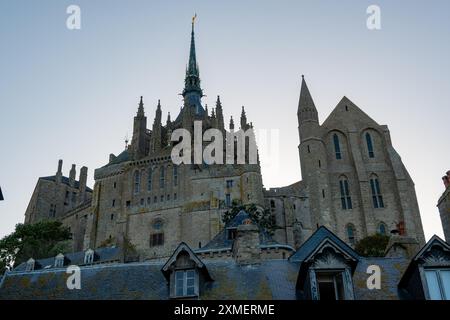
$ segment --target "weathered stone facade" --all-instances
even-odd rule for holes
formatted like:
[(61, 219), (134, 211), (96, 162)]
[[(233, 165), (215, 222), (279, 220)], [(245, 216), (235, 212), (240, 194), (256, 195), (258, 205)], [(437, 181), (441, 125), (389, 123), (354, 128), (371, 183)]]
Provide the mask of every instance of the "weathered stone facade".
[(446, 175), (442, 178), (445, 186), (445, 190), (439, 199), (437, 205), (439, 209), (441, 221), (446, 241), (449, 242), (450, 240), (450, 171), (447, 171)]
[[(234, 120), (230, 120), (229, 131), (225, 129), (222, 104), (218, 96), (215, 108), (210, 111), (200, 102), (203, 95), (195, 53), (194, 30), (192, 29), (190, 54), (183, 93), (184, 103), (175, 121), (168, 115), (166, 123), (162, 124), (162, 106), (158, 100), (153, 123), (148, 129), (142, 96), (134, 120), (133, 135), (130, 145), (118, 155), (110, 154), (108, 164), (95, 170), (95, 183), (93, 192), (84, 192), (82, 198), (63, 211), (65, 191), (73, 192), (71, 185), (59, 187), (60, 170), (51, 184), (44, 178), (40, 178), (27, 210), (25, 222), (30, 223), (46, 218), (59, 219), (69, 226), (74, 234), (74, 250), (101, 247), (108, 243), (117, 243), (126, 238), (134, 245), (143, 260), (170, 256), (181, 241), (198, 251), (213, 239), (224, 227), (222, 216), (233, 203), (254, 204), (260, 209), (270, 209), (277, 225), (273, 238), (279, 244), (297, 248), (320, 226), (324, 225), (352, 245), (360, 238), (377, 232), (386, 233), (396, 228), (401, 234), (416, 238), (423, 245), (424, 237), (413, 183), (399, 156), (392, 146), (387, 126), (379, 125), (348, 99), (344, 97), (321, 126), (314, 103), (303, 79), (298, 112), (300, 140), (299, 152), (303, 180), (282, 188), (264, 189), (259, 164), (173, 164), (171, 156), (172, 149), (178, 142), (171, 141), (171, 133), (181, 128), (194, 132), (194, 121), (202, 121), (202, 132), (213, 127), (223, 133), (234, 131)], [(242, 108), (240, 129), (252, 131), (253, 127)], [(280, 256), (282, 252), (267, 246), (261, 255)], [(56, 214), (48, 214), (52, 203), (57, 203)], [(232, 250), (226, 249), (226, 255), (231, 255)], [(79, 185), (85, 185), (84, 175)]]

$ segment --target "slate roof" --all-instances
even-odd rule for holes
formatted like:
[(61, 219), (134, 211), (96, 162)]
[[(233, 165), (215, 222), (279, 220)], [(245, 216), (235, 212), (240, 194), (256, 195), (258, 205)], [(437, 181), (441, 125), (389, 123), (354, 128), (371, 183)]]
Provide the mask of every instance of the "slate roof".
[[(168, 282), (161, 271), (164, 261), (138, 263), (94, 265), (81, 267), (81, 290), (69, 290), (66, 285), (67, 278), (71, 275), (66, 273), (65, 269), (43, 270), (30, 272), (8, 273), (0, 290), (0, 299), (119, 299), (169, 299)], [(295, 281), (298, 270), (298, 266), (285, 260), (269, 260), (257, 265), (240, 266), (233, 261), (210, 261), (205, 264), (214, 281), (207, 283), (200, 297), (202, 299), (221, 299), (225, 300), (236, 299), (295, 299)]]
[(324, 240), (328, 239), (339, 246), (339, 248), (354, 259), (359, 260), (360, 258), (358, 254), (350, 247), (333, 233), (325, 227), (322, 226), (314, 232), (302, 245), (294, 254), (288, 259), (293, 262), (302, 262), (306, 260), (313, 252)]
[[(396, 258), (388, 258), (382, 257), (376, 258), (362, 257), (356, 267), (356, 269), (353, 275), (353, 282), (355, 299), (360, 300), (399, 300), (399, 292), (398, 285), (402, 276), (408, 265), (410, 260), (402, 257)], [(367, 280), (370, 275), (367, 270), (370, 265), (376, 265), (380, 267), (381, 275), (381, 284), (380, 289), (375, 289), (369, 290), (367, 287)]]
[[(56, 180), (56, 175), (52, 175), (54, 176), (41, 177), (38, 179), (55, 182)], [(66, 185), (70, 186), (70, 180), (68, 177), (62, 176), (61, 178), (61, 182)], [(74, 188), (78, 189), (79, 187), (79, 181), (75, 180), (74, 183)], [(90, 188), (86, 186), (86, 191), (91, 192), (93, 192), (94, 191)]]
[(167, 282), (160, 270), (162, 263), (141, 263), (93, 265), (80, 267), (81, 271), (80, 277), (81, 285), (81, 290), (74, 289), (70, 290), (67, 287), (66, 282), (70, 274), (67, 274), (65, 269), (41, 270), (31, 272), (19, 273), (8, 273), (0, 289), (0, 299), (35, 299), (39, 300), (46, 299), (86, 299), (90, 300), (103, 299), (168, 299)]
[(103, 167), (105, 167), (109, 165), (116, 164), (124, 162), (131, 160), (131, 157), (129, 152), (127, 151), (129, 150), (124, 150), (124, 151), (119, 154), (119, 155), (115, 157), (113, 161), (112, 161)]
[[(120, 258), (120, 249), (116, 247), (107, 247), (95, 249), (94, 263), (105, 263), (114, 261), (118, 261)], [(65, 254), (65, 267), (68, 265), (84, 265), (84, 258), (85, 254), (84, 250), (79, 252)], [(41, 269), (55, 269), (54, 265), (55, 257), (49, 257), (51, 258), (39, 259), (36, 260), (36, 265), (39, 265)], [(10, 273), (23, 272), (26, 270), (26, 261), (14, 268), (14, 270)]]
[[(200, 249), (195, 250), (195, 252), (199, 252), (208, 251), (216, 249), (232, 249), (233, 240), (228, 239), (227, 234), (227, 229), (236, 228), (243, 223), (243, 221), (250, 218), (248, 214), (242, 209), (230, 222), (226, 224), (225, 228), (220, 232), (208, 243)], [(260, 231), (259, 233), (260, 239), (260, 246), (264, 246), (277, 245), (286, 247), (286, 245), (282, 245), (276, 242), (263, 228), (259, 227)]]

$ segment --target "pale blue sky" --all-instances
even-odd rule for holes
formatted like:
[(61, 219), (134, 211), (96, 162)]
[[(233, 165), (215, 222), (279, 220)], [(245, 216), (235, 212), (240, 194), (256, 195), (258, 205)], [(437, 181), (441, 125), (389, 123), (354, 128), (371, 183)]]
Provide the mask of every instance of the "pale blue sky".
[[(393, 142), (415, 182), (426, 236), (442, 233), (436, 202), (444, 188), (440, 178), (450, 167), (449, 128), (450, 74), (450, 1), (260, 1), (124, 1), (0, 0), (0, 134), (1, 138), (0, 183), (6, 200), (0, 203), (0, 237), (11, 232), (17, 222), (22, 222), (25, 210), (38, 177), (55, 174), (59, 157), (64, 160), (63, 174), (67, 175), (72, 163), (89, 166), (89, 186), (93, 185), (93, 170), (107, 163), (109, 153), (119, 153), (124, 147), (124, 136), (132, 133), (132, 121), (140, 95), (144, 96), (145, 110), (152, 123), (157, 99), (161, 99), (164, 120), (168, 111), (175, 117), (181, 104), (184, 72), (188, 56), (191, 16), (197, 12), (196, 43), (205, 103), (213, 106), (216, 95), (220, 94), (227, 122), (231, 114), (237, 119), (242, 105), (246, 106), (248, 119), (258, 128), (279, 129), (281, 138), (280, 155), (285, 163), (279, 171), (263, 169), (263, 180), (266, 187), (287, 185), (300, 179), (296, 112), (300, 87), (300, 75), (304, 74), (318, 109), (320, 120), (324, 120), (344, 94), (379, 123), (389, 125)], [(366, 28), (366, 8), (372, 4), (381, 6), (382, 30), (371, 31)], [(74, 3), (81, 7), (81, 30), (71, 31), (66, 28), (66, 7)]]

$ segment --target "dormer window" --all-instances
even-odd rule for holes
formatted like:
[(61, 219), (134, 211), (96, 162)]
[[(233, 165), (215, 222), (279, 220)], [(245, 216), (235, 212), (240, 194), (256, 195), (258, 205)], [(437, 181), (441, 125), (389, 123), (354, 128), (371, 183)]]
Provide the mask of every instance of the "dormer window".
[(31, 258), (27, 261), (26, 266), (26, 271), (29, 272), (34, 270), (35, 266), (35, 260), (32, 258)]
[(94, 251), (92, 249), (88, 249), (85, 253), (84, 259), (84, 263), (87, 264), (92, 264), (94, 261)]
[(189, 269), (187, 270), (183, 270), (175, 271), (175, 293), (176, 297), (181, 297), (198, 296), (198, 281), (195, 269)]
[(424, 271), (428, 289), (429, 297), (432, 300), (450, 300), (450, 269), (426, 269)]
[(316, 277), (318, 286), (319, 300), (344, 300), (345, 298), (343, 280), (343, 269), (338, 271), (320, 271), (316, 272)]
[(435, 235), (434, 235), (420, 251), (416, 255), (412, 260), (406, 270), (399, 284), (401, 291), (405, 292), (407, 297), (411, 299), (440, 300), (450, 300), (450, 245)]
[(203, 289), (203, 285), (208, 282), (213, 281), (206, 267), (196, 254), (184, 243), (181, 243), (170, 257), (161, 270), (168, 282), (169, 288), (169, 296), (173, 299), (197, 299), (201, 294)]
[(60, 253), (61, 254), (58, 254), (55, 258), (55, 262), (54, 264), (55, 268), (62, 268), (64, 265), (64, 255)]

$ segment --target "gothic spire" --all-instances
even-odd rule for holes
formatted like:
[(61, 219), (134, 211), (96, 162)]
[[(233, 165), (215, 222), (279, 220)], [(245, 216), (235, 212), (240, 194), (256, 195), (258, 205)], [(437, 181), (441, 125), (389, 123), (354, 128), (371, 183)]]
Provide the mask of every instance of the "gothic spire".
[(158, 103), (157, 108), (155, 113), (155, 117), (154, 122), (155, 124), (159, 124), (160, 126), (161, 122), (162, 113), (161, 108), (160, 99), (158, 99)]
[(302, 79), (300, 96), (299, 101), (298, 108), (298, 112), (297, 112), (299, 119), (299, 121), (304, 121), (309, 120), (318, 121), (318, 117), (317, 110), (305, 81), (304, 77), (302, 74)]
[(194, 22), (195, 24), (196, 14), (192, 20), (192, 25), (191, 38), (189, 58), (185, 78), (185, 85), (182, 94), (185, 104), (191, 107), (195, 107), (195, 114), (203, 114), (204, 110), (201, 104), (201, 97), (203, 96), (203, 92), (200, 86), (199, 67), (196, 58), (195, 41)]
[(143, 95), (142, 97), (141, 95), (140, 100), (138, 108), (137, 116), (139, 117), (143, 117), (145, 115), (144, 112)]

